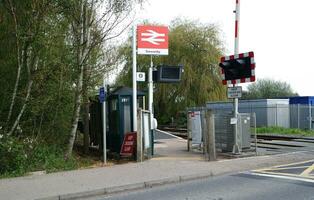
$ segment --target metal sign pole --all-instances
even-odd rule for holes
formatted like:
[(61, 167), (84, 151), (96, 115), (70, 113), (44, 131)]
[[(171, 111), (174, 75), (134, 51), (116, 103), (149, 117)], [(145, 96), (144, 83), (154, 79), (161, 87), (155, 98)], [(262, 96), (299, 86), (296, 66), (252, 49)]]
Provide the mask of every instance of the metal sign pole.
[(149, 103), (148, 101), (149, 106), (148, 110), (150, 111), (150, 130), (152, 138), (152, 156), (154, 153), (154, 137), (153, 132), (155, 127), (153, 127), (154, 118), (153, 107), (153, 57), (151, 54), (151, 60), (149, 70), (148, 76), (148, 80), (149, 98)]
[[(105, 96), (103, 103), (102, 102), (103, 112), (103, 164), (106, 165), (107, 163), (106, 145), (106, 126), (107, 128), (106, 123), (106, 98)], [(105, 92), (106, 90), (106, 88), (105, 75), (103, 77), (103, 85)]]
[(150, 126), (152, 131), (153, 127), (152, 129), (153, 121), (153, 76), (152, 78), (153, 74), (153, 57), (151, 54), (151, 60), (149, 70), (148, 77), (148, 81), (149, 97), (149, 106), (148, 111), (149, 109), (151, 117), (150, 124), (151, 122)]
[[(150, 127), (152, 138), (152, 155), (153, 153), (154, 146), (153, 139), (153, 129), (154, 129), (153, 125), (154, 121), (153, 114), (153, 65), (152, 56), (155, 55), (168, 55), (168, 27), (162, 26), (157, 26), (143, 25), (137, 27), (138, 39), (137, 43), (138, 45), (137, 50), (138, 54), (147, 55), (151, 55), (151, 61), (150, 66), (148, 72), (148, 93), (149, 97), (148, 102), (148, 108), (150, 112), (150, 122), (149, 122), (151, 129)], [(133, 66), (133, 71), (134, 69), (134, 64)]]
[(133, 62), (132, 74), (133, 88), (133, 123), (133, 131), (136, 132), (137, 130), (137, 87), (136, 74), (137, 70), (136, 68), (137, 66), (136, 61), (136, 25), (133, 25), (133, 39), (132, 44)]
[[(240, 0), (236, 0), (235, 20), (235, 33), (234, 50), (234, 55), (240, 54), (239, 53), (239, 29), (240, 11)], [(238, 121), (234, 126), (234, 141), (235, 143), (233, 149), (233, 153), (240, 153), (241, 150), (240, 149), (238, 143), (238, 132), (237, 127)], [(238, 98), (235, 98), (234, 101), (234, 116), (237, 120), (238, 114)], [(237, 86), (237, 83), (236, 83), (232, 86), (235, 87)]]

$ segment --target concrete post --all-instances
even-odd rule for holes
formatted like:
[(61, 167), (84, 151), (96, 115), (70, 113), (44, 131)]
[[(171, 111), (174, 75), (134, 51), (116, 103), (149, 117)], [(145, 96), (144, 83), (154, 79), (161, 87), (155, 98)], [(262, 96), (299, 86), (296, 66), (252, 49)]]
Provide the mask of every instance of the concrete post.
[(210, 111), (207, 110), (205, 114), (206, 123), (207, 131), (205, 135), (206, 135), (206, 142), (205, 149), (207, 149), (205, 152), (205, 156), (207, 160), (212, 161), (216, 160), (216, 154), (215, 137), (215, 131), (214, 118), (214, 114)]

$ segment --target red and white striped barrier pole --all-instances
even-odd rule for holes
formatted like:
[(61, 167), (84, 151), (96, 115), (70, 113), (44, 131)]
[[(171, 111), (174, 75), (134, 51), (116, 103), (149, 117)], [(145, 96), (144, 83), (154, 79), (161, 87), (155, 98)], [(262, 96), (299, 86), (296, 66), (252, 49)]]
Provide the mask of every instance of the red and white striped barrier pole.
[(235, 33), (234, 50), (234, 55), (239, 54), (239, 29), (240, 13), (240, 0), (236, 0), (235, 18)]
[[(236, 1), (235, 16), (235, 31), (234, 50), (234, 55), (240, 54), (239, 53), (239, 30), (240, 12), (240, 0), (234, 0)], [(239, 146), (240, 139), (237, 127), (237, 123), (236, 122), (234, 129), (234, 140), (233, 153), (237, 154), (241, 152), (241, 150)], [(234, 116), (237, 120), (238, 118), (238, 98), (235, 98), (234, 101)], [(235, 87), (237, 86), (237, 83), (236, 83), (232, 85)]]

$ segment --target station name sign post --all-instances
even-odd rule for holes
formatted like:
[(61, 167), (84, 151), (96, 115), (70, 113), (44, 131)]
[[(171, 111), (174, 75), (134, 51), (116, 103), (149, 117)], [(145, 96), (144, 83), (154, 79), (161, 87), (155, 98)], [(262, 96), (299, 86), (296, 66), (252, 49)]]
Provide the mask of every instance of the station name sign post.
[[(148, 104), (148, 108), (150, 112), (150, 116), (151, 120), (150, 121), (151, 133), (155, 127), (153, 127), (153, 121), (154, 117), (153, 112), (153, 56), (155, 55), (160, 56), (164, 55), (168, 55), (168, 28), (169, 27), (165, 26), (138, 25), (137, 27), (133, 26), (133, 85), (133, 123), (134, 123), (133, 127), (136, 127), (136, 122), (137, 104), (136, 97), (137, 99), (136, 90), (136, 50), (138, 55), (151, 55), (151, 60), (150, 65), (148, 73), (148, 85), (149, 95)], [(137, 131), (135, 128), (133, 131)], [(137, 45), (137, 50), (136, 48), (136, 43)], [(137, 43), (136, 42), (137, 39)]]

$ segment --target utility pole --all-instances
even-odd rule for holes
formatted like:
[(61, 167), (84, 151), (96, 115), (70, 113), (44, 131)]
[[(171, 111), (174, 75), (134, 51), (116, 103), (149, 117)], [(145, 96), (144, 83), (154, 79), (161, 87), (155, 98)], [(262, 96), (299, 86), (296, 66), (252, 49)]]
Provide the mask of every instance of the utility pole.
[[(235, 16), (235, 31), (234, 50), (234, 55), (240, 54), (239, 53), (239, 30), (240, 12), (240, 0), (234, 0), (236, 1)], [(236, 119), (236, 123), (234, 125), (234, 140), (233, 153), (236, 154), (241, 152), (241, 150), (239, 146), (238, 136), (239, 134), (237, 129), (238, 119), (238, 98), (234, 98), (234, 118)], [(237, 87), (237, 83), (236, 83), (232, 85), (234, 86), (232, 87)]]

